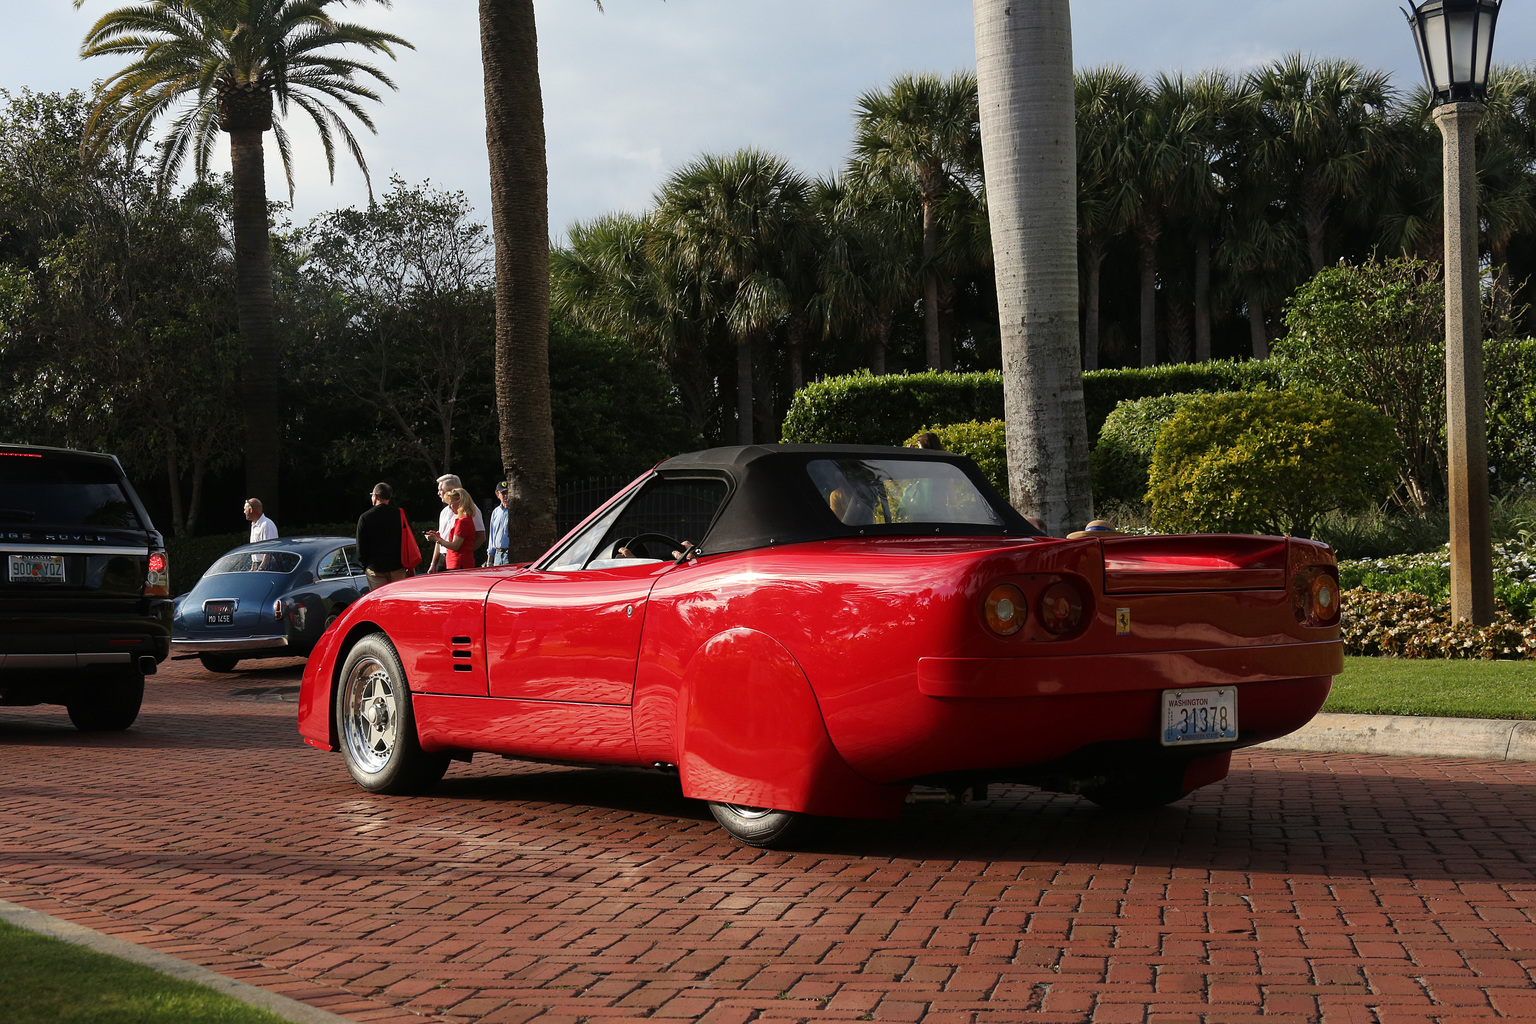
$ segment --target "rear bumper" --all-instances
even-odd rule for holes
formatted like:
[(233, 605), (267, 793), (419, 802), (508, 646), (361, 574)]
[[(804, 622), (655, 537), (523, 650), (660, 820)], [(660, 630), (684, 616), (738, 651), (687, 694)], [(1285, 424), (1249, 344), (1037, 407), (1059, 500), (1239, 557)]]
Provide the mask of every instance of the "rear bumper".
[(289, 636), (236, 637), (213, 639), (175, 639), (172, 643), (172, 656), (179, 659), (199, 656), (204, 654), (253, 652), (274, 653), (286, 651), (290, 646)]
[(91, 670), (136, 663), (146, 656), (158, 663), (170, 655), (172, 604), (171, 599), (147, 599), (120, 611), (62, 610), (20, 611), (13, 607), (0, 611), (0, 676), (8, 677), (20, 672)]

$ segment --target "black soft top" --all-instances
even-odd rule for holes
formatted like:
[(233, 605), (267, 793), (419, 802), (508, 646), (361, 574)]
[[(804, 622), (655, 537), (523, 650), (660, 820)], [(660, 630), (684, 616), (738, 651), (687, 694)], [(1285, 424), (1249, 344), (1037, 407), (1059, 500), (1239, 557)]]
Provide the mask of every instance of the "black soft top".
[[(769, 444), (715, 448), (676, 456), (657, 465), (653, 472), (660, 477), (724, 477), (730, 482), (730, 493), (700, 547), (707, 554), (842, 537), (936, 535), (1040, 536), (1040, 532), (1007, 503), (969, 457), (935, 450), (865, 445)], [(816, 459), (871, 458), (950, 463), (960, 470), (994, 508), (1002, 523), (1000, 527), (964, 523), (946, 524), (933, 523), (855, 526), (842, 523), (822, 498), (805, 466)]]

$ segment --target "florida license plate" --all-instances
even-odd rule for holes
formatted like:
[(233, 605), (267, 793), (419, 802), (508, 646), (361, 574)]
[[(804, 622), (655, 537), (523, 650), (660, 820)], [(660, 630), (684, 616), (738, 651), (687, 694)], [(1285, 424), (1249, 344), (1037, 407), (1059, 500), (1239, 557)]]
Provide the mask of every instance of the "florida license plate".
[(1162, 744), (1166, 746), (1222, 742), (1236, 740), (1238, 736), (1237, 693), (1234, 687), (1207, 689), (1162, 691), (1163, 724)]
[(63, 583), (65, 579), (63, 556), (12, 554), (9, 558), (8, 578), (12, 582), (50, 582)]
[(232, 625), (235, 608), (234, 602), (208, 602), (204, 605), (205, 625), (210, 626)]

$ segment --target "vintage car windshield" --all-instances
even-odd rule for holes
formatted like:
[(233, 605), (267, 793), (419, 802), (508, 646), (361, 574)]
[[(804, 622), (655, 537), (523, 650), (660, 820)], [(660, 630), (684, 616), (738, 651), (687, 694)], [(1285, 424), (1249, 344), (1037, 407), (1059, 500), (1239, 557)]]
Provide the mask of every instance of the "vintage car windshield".
[(207, 570), (206, 575), (253, 572), (264, 572), (280, 574), (287, 574), (297, 568), (302, 558), (298, 553), (283, 551), (255, 551), (253, 552), (233, 552), (222, 557)]
[(811, 460), (806, 469), (824, 501), (842, 523), (852, 526), (912, 524), (926, 523), (1003, 526), (1003, 518), (964, 472), (951, 463), (895, 458), (849, 458)]
[(727, 494), (728, 484), (719, 478), (657, 478), (645, 483), (631, 500), (621, 502), (572, 541), (544, 567), (548, 571), (572, 571), (584, 568), (613, 568), (643, 562), (669, 561), (687, 544), (695, 544), (703, 538)]

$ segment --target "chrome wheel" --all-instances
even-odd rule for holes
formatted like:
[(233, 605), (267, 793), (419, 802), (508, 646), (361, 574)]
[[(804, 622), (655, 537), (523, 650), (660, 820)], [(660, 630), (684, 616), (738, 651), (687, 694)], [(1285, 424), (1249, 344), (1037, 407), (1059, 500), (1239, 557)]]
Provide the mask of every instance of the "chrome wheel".
[(365, 657), (353, 665), (344, 683), (343, 704), (344, 719), (341, 724), (347, 755), (359, 769), (369, 774), (375, 774), (387, 767), (399, 744), (400, 734), (399, 694), (387, 668), (374, 657)]
[(365, 790), (378, 793), (422, 792), (441, 780), (450, 761), (447, 753), (423, 751), (417, 734), (409, 686), (397, 652), (385, 634), (376, 633), (358, 640), (347, 656), (334, 695), (335, 720), (343, 758), (354, 781)]
[(711, 813), (728, 834), (740, 842), (757, 847), (770, 847), (780, 844), (797, 831), (803, 823), (804, 815), (782, 810), (711, 802), (709, 806)]

